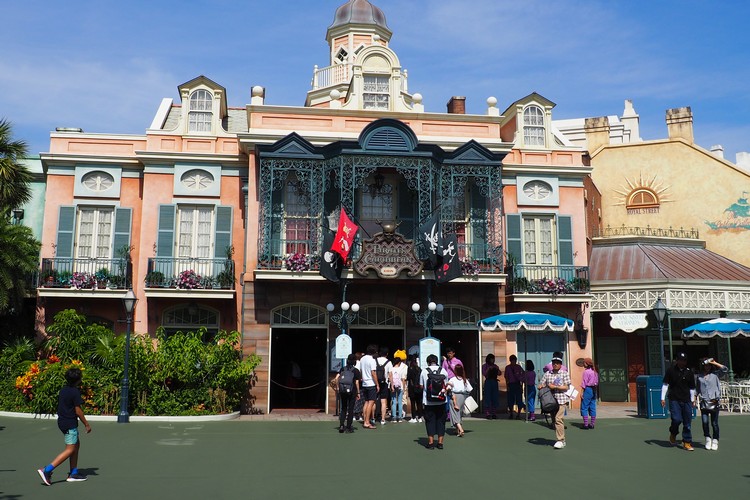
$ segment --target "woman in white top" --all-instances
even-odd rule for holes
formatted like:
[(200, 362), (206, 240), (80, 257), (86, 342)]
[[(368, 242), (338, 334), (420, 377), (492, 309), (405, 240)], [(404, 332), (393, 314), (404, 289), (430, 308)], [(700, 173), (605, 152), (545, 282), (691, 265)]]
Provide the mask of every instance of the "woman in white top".
[(392, 365), (388, 374), (388, 380), (391, 391), (391, 422), (399, 423), (404, 419), (403, 396), (404, 388), (406, 384), (408, 366), (403, 361), (405, 358), (405, 351), (397, 351)]
[(450, 417), (452, 425), (456, 428), (456, 435), (463, 438), (464, 432), (462, 424), (462, 410), (466, 397), (469, 396), (473, 389), (470, 383), (466, 377), (463, 365), (460, 364), (455, 366), (454, 370), (455, 376), (449, 379), (448, 385), (451, 389), (452, 395), (452, 405), (450, 408)]

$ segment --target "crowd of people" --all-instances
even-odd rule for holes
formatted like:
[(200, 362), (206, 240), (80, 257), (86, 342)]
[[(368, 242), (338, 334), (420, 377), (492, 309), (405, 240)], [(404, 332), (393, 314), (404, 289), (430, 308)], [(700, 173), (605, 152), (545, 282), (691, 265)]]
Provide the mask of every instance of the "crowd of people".
[[(346, 365), (333, 381), (340, 397), (339, 432), (353, 432), (353, 420), (361, 421), (363, 429), (377, 429), (377, 421), (382, 426), (389, 422), (425, 423), (428, 449), (443, 449), (446, 423), (450, 422), (456, 436), (463, 437), (465, 432), (463, 425), (464, 403), (474, 390), (461, 360), (457, 358), (454, 348), (447, 348), (441, 363), (435, 354), (426, 357), (427, 367), (420, 367), (418, 355), (408, 356), (405, 350), (397, 350), (390, 359), (386, 350), (370, 344), (366, 353), (349, 354)], [(497, 365), (493, 354), (488, 354), (481, 368), (483, 380), (483, 412), (486, 419), (497, 419), (500, 408), (500, 377), (504, 376), (507, 389), (507, 419), (520, 419), (523, 414), (528, 421), (536, 420), (536, 399), (539, 392), (541, 410), (552, 418), (556, 438), (553, 448), (560, 449), (567, 447), (564, 420), (570, 402), (580, 394), (581, 398), (580, 411), (584, 430), (595, 430), (599, 375), (591, 358), (584, 359), (579, 391), (573, 384), (561, 352), (555, 352), (538, 382), (534, 364), (528, 359), (522, 367), (516, 355), (511, 355), (504, 370)], [(670, 417), (670, 443), (677, 444), (678, 431), (682, 425), (682, 448), (693, 451), (691, 425), (693, 409), (699, 404), (706, 450), (717, 450), (719, 442), (719, 408), (720, 388), (719, 379), (728, 369), (711, 358), (700, 359), (701, 372), (698, 376), (687, 365), (687, 356), (681, 351), (664, 375), (661, 402), (664, 407), (669, 400)], [(409, 406), (409, 419), (405, 413)]]

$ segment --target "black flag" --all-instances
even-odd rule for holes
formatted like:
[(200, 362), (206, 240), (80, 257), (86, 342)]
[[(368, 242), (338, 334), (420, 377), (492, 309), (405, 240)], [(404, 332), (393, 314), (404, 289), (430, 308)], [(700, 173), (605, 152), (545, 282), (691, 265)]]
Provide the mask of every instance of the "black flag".
[(441, 250), (443, 243), (439, 216), (439, 212), (435, 211), (419, 228), (418, 236), (418, 240), (422, 250), (421, 256), (426, 256), (434, 269), (441, 256)]
[(456, 235), (454, 234), (445, 237), (443, 240), (442, 257), (438, 262), (438, 266), (435, 270), (435, 278), (437, 283), (443, 283), (448, 282), (462, 275), (461, 263), (458, 254), (458, 244)]
[(335, 233), (327, 229), (324, 229), (323, 242), (320, 263), (320, 275), (333, 282), (339, 282), (342, 270), (342, 263), (341, 258), (337, 252), (331, 250), (335, 237)]

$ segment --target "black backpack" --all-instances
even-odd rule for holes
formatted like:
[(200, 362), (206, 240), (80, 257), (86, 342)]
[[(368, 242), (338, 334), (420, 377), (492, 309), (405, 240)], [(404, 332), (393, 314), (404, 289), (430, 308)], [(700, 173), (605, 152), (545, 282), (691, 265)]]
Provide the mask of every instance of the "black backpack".
[(386, 382), (385, 368), (383, 367), (386, 365), (382, 365), (376, 360), (376, 374), (377, 380), (379, 385), (384, 385)]
[(556, 414), (559, 409), (559, 404), (552, 393), (552, 391), (548, 387), (544, 387), (538, 391), (538, 397), (542, 413), (552, 414)]
[(425, 388), (426, 394), (426, 399), (428, 402), (439, 403), (444, 403), (446, 400), (446, 391), (445, 380), (446, 376), (442, 373), (442, 368), (439, 368), (436, 372), (427, 368), (427, 384)]
[(338, 384), (339, 389), (339, 393), (344, 393), (349, 394), (353, 392), (354, 388), (354, 383), (355, 373), (353, 367), (348, 366), (344, 368), (340, 376)]

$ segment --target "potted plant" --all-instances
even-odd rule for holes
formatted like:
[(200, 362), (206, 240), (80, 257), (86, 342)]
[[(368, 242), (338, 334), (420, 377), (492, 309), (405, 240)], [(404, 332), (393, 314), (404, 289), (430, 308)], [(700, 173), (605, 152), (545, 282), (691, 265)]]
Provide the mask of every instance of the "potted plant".
[(193, 270), (189, 269), (181, 272), (177, 278), (175, 286), (180, 289), (195, 289), (202, 288), (202, 277)]
[(220, 288), (227, 289), (234, 288), (234, 274), (229, 270), (224, 270), (217, 275), (216, 280)]
[(58, 274), (57, 270), (51, 269), (43, 272), (41, 278), (41, 282), (42, 286), (47, 287), (53, 287), (57, 284), (58, 278)]
[(118, 289), (123, 287), (125, 282), (124, 276), (118, 275), (119, 274), (110, 275), (107, 285), (108, 288), (113, 289)]
[(163, 273), (159, 271), (149, 271), (144, 279), (146, 287), (163, 287), (165, 284), (165, 277)]
[(96, 285), (97, 289), (102, 289), (106, 288), (111, 276), (109, 270), (106, 268), (100, 268), (94, 275), (96, 281)]
[(77, 289), (89, 289), (94, 287), (96, 283), (95, 277), (85, 272), (74, 272), (70, 280), (70, 287)]
[(59, 271), (57, 277), (57, 286), (71, 286), (72, 276), (74, 274), (69, 271)]
[(298, 252), (293, 254), (288, 255), (285, 260), (285, 265), (286, 269), (295, 272), (302, 272), (310, 270), (310, 260), (306, 254), (300, 253)]
[(466, 276), (478, 276), (480, 273), (480, 268), (479, 263), (475, 260), (461, 260), (461, 266), (462, 274)]

